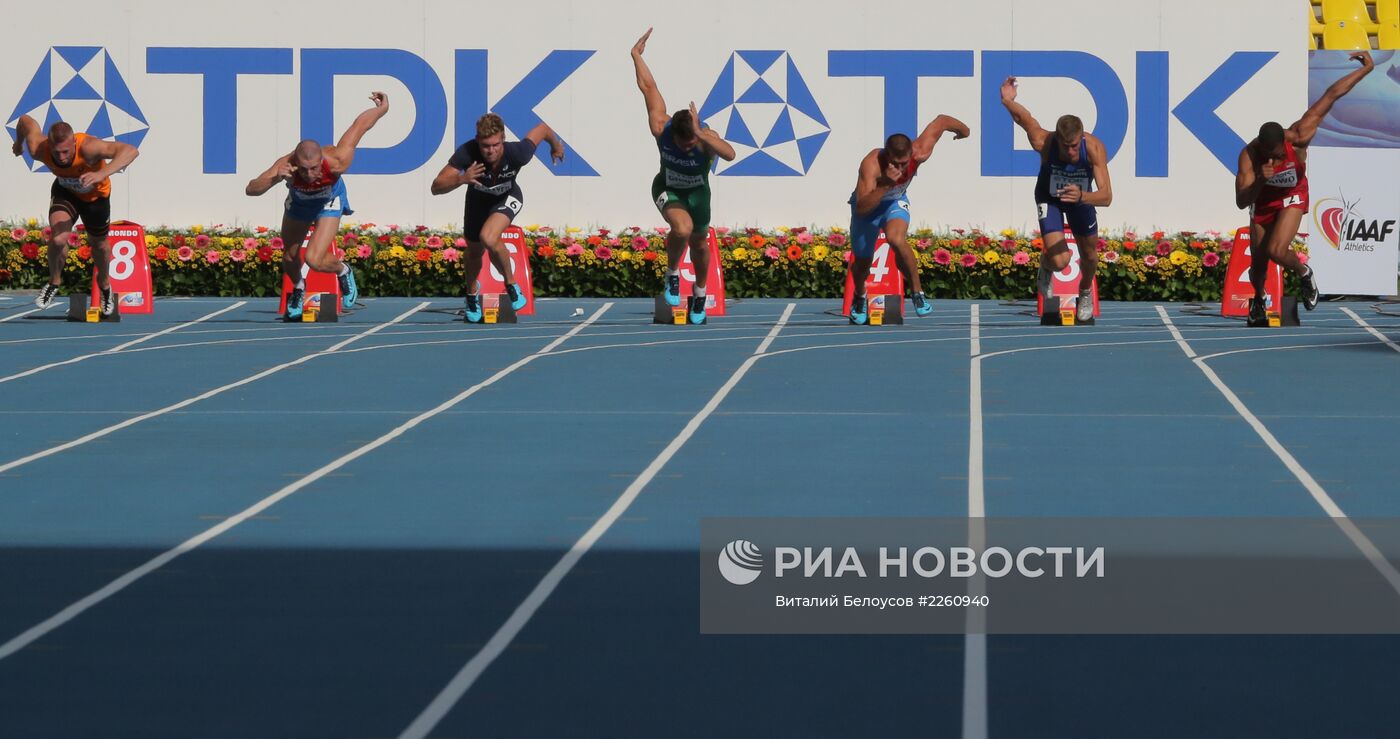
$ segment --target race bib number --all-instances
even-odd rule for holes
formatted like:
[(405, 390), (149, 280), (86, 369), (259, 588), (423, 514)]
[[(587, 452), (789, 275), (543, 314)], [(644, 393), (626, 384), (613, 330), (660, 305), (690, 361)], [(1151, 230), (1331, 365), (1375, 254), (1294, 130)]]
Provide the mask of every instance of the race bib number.
[(59, 185), (73, 192), (83, 194), (93, 191), (95, 186), (82, 186), (80, 178), (73, 177), (59, 177), (57, 180)]
[(1266, 180), (1266, 185), (1273, 187), (1284, 188), (1288, 188), (1295, 187), (1298, 183), (1298, 177), (1296, 168), (1290, 168), (1281, 172), (1277, 172)]
[(1051, 195), (1054, 196), (1061, 190), (1071, 185), (1077, 186), (1083, 192), (1089, 192), (1089, 181), (1087, 176), (1072, 176), (1057, 172), (1052, 172), (1049, 186)]
[(701, 186), (705, 183), (702, 175), (690, 175), (667, 169), (665, 171), (666, 175), (665, 180), (668, 187), (672, 188), (687, 189)]
[(514, 214), (518, 215), (523, 205), (521, 201), (512, 196), (508, 196), (505, 201), (504, 205)]

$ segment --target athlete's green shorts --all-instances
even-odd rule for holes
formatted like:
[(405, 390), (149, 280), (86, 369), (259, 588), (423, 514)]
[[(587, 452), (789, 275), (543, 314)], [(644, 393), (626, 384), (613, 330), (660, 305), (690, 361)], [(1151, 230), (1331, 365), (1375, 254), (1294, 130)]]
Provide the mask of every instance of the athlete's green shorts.
[(711, 216), (710, 190), (708, 186), (683, 189), (671, 189), (666, 187), (663, 176), (659, 173), (652, 184), (652, 198), (659, 211), (664, 211), (671, 203), (680, 203), (691, 216), (694, 232), (698, 233), (703, 232), (709, 228)]

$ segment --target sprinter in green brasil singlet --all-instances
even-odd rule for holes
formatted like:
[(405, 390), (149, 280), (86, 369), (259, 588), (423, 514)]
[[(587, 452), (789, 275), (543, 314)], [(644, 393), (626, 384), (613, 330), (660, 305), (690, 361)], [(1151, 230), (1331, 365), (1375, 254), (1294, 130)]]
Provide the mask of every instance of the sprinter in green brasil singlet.
[(638, 85), (645, 98), (651, 134), (656, 138), (662, 167), (653, 182), (651, 197), (668, 224), (667, 245), (668, 264), (664, 295), (670, 306), (680, 305), (679, 264), (688, 245), (695, 270), (695, 289), (688, 306), (689, 321), (697, 324), (704, 321), (709, 258), (707, 238), (711, 218), (709, 172), (716, 156), (732, 162), (736, 155), (734, 149), (711, 129), (701, 126), (694, 102), (688, 109), (669, 114), (655, 81), (642, 55), (653, 29), (649, 29), (631, 50)]

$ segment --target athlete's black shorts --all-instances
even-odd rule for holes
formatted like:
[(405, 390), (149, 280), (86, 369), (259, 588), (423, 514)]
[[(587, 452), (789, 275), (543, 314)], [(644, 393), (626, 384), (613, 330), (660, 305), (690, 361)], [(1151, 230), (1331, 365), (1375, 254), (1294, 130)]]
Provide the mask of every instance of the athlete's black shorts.
[(100, 241), (106, 237), (110, 226), (110, 198), (100, 197), (92, 201), (84, 201), (55, 181), (51, 189), (50, 213), (61, 211), (68, 213), (75, 222), (80, 220), (86, 228), (90, 242)]
[(523, 195), (519, 186), (515, 184), (509, 192), (500, 196), (479, 196), (474, 192), (470, 192), (466, 201), (464, 238), (470, 242), (477, 242), (481, 240), (480, 233), (490, 215), (500, 212), (512, 221), (519, 213), (523, 206)]

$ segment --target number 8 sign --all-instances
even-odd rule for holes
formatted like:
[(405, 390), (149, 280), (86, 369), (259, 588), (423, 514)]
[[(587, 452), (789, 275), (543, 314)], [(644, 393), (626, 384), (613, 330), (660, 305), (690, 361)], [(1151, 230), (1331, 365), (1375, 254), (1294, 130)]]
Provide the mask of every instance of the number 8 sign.
[[(145, 233), (141, 225), (128, 221), (119, 221), (112, 224), (107, 238), (111, 254), (109, 273), (112, 288), (118, 295), (118, 309), (121, 314), (149, 314), (153, 312), (153, 289), (145, 243)], [(100, 292), (94, 275), (91, 298), (94, 305), (100, 301)]]

